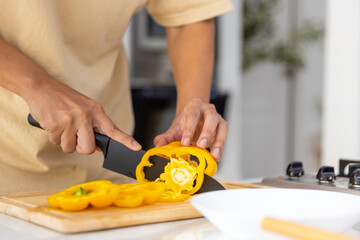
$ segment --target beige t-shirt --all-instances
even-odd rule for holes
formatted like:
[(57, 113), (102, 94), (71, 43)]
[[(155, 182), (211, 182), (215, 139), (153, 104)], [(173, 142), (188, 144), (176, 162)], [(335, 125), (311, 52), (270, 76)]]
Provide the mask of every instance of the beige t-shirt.
[[(232, 6), (230, 0), (87, 0), (42, 0), (34, 1), (12, 0), (0, 0), (0, 36), (33, 60), (55, 78), (84, 94), (100, 102), (109, 116), (118, 127), (126, 133), (131, 134), (133, 129), (133, 119), (127, 61), (122, 42), (123, 36), (130, 19), (137, 12), (146, 4), (148, 11), (157, 22), (165, 26), (176, 26), (211, 18), (231, 10)], [(27, 122), (28, 106), (22, 98), (5, 89), (0, 87), (0, 192), (24, 191), (61, 188), (87, 181), (99, 179), (108, 179), (115, 182), (128, 181), (121, 175), (102, 168), (103, 155), (98, 152), (88, 156), (75, 153), (71, 154), (66, 154), (62, 152), (60, 147), (50, 143), (46, 132), (30, 126)]]

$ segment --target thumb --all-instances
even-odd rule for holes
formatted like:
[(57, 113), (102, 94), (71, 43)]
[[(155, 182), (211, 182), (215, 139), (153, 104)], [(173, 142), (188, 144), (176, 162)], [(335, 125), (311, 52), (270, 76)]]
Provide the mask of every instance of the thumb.
[(154, 146), (157, 147), (161, 147), (166, 145), (170, 143), (166, 137), (165, 134), (161, 134), (161, 135), (156, 136), (154, 140)]
[(177, 140), (178, 138), (178, 134), (176, 134), (176, 131), (170, 130), (168, 130), (168, 131), (155, 137), (154, 141), (154, 145), (157, 147), (161, 147), (166, 145), (172, 142)]

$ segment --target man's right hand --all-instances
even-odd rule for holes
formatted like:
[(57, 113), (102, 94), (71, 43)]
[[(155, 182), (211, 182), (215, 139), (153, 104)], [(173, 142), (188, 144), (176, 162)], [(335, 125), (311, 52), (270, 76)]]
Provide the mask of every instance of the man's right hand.
[(94, 130), (99, 132), (115, 140), (120, 142), (132, 150), (140, 150), (141, 146), (130, 136), (119, 130), (106, 114), (100, 103), (86, 96), (53, 78), (34, 62), (4, 40), (0, 36), (0, 85), (23, 98), (28, 104), (32, 115), (48, 133), (50, 141), (55, 144), (61, 145), (62, 150), (67, 153), (71, 153), (75, 151), (84, 154), (91, 154), (96, 150), (94, 134)]
[(40, 123), (41, 127), (48, 132), (50, 141), (54, 144), (60, 144), (64, 152), (69, 153), (76, 151), (83, 154), (92, 154), (95, 150), (94, 131), (97, 131), (115, 140), (120, 142), (132, 150), (140, 150), (141, 146), (130, 136), (119, 130), (107, 115), (99, 102), (91, 99), (69, 87), (57, 81), (53, 80), (40, 88), (37, 94), (28, 102), (31, 114)]

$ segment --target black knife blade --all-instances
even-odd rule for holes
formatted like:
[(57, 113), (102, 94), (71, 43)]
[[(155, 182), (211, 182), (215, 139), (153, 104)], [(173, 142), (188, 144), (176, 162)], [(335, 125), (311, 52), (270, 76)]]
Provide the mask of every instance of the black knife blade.
[[(131, 150), (120, 143), (102, 134), (94, 132), (96, 145), (100, 147), (104, 156), (103, 168), (128, 176), (128, 177), (136, 179), (136, 166), (140, 163), (142, 158), (146, 151), (142, 150), (136, 151)], [(170, 161), (166, 159), (158, 156), (152, 156), (149, 160), (153, 165), (150, 167), (144, 167), (145, 178), (150, 181), (154, 181), (164, 172), (164, 168)], [(204, 173), (204, 181), (201, 187), (197, 193), (200, 193), (218, 190), (226, 190), (218, 181)], [(28, 121), (32, 126), (36, 127), (41, 128), (40, 124), (29, 114), (28, 117)]]
[[(95, 132), (95, 136), (97, 145), (103, 144), (103, 146), (107, 145), (107, 150), (103, 153), (105, 158), (104, 160), (103, 167), (110, 170), (127, 176), (136, 179), (136, 175), (135, 171), (137, 166), (140, 162), (145, 152), (144, 150), (134, 151), (129, 149), (122, 144), (103, 135), (96, 133)], [(158, 156), (152, 156), (149, 160), (153, 165), (150, 167), (144, 167), (145, 178), (150, 181), (154, 181), (164, 172), (164, 168), (170, 161), (166, 159)], [(196, 192), (199, 193), (225, 189), (220, 183), (213, 178), (205, 174), (204, 177), (204, 181), (201, 188)]]

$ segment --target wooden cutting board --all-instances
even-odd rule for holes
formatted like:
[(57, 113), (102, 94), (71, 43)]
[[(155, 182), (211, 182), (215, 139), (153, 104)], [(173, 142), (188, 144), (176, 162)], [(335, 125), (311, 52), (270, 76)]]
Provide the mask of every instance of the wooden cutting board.
[[(144, 206), (137, 208), (128, 208), (108, 207), (103, 209), (89, 208), (80, 212), (67, 212), (50, 208), (46, 201), (47, 196), (59, 191), (54, 190), (52, 191), (47, 191), (5, 194), (0, 195), (0, 212), (12, 216), (55, 230), (64, 233), (73, 233), (112, 228), (151, 223), (203, 217), (196, 209), (191, 206), (190, 200), (178, 203), (160, 203)], [(259, 185), (222, 181), (222, 183), (227, 189), (250, 188), (260, 188), (265, 187)]]

